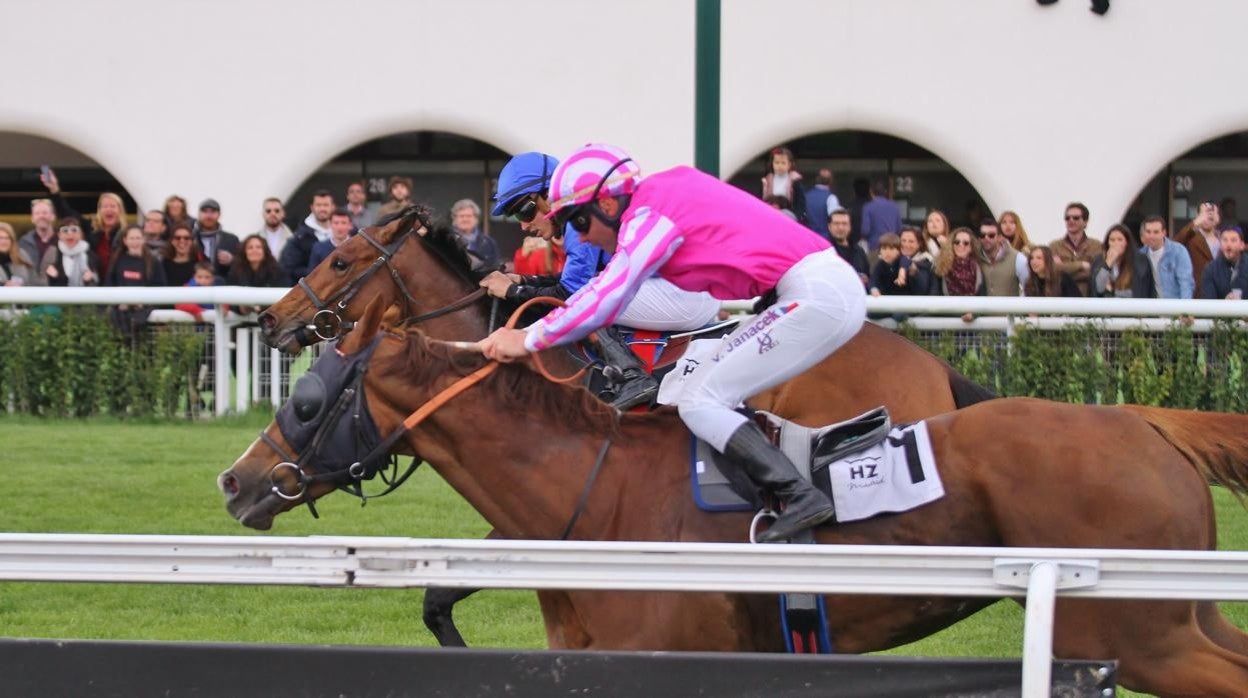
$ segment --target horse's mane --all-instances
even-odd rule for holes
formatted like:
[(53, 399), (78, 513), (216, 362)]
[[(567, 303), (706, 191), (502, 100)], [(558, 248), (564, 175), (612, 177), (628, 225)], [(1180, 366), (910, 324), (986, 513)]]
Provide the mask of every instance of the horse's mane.
[(434, 252), (436, 256), (457, 274), (475, 282), (480, 280), (490, 270), (480, 271), (475, 270), (473, 260), (459, 236), (451, 227), (448, 220), (441, 218), (435, 220), (433, 208), (425, 204), (413, 204), (401, 210), (384, 216), (375, 223), (375, 227), (383, 227), (401, 219), (406, 219), (405, 224), (416, 226), (418, 222), (427, 228), (427, 232), (422, 238)]
[[(595, 397), (584, 388), (550, 382), (523, 365), (510, 364), (502, 366), (478, 385), (490, 391), (494, 401), (501, 409), (530, 414), (566, 429), (601, 434), (615, 431), (619, 426), (618, 412)], [(410, 329), (396, 338), (406, 343), (404, 349), (388, 360), (386, 370), (405, 377), (414, 384), (427, 385), (443, 374), (450, 372), (464, 377), (489, 361), (479, 354), (452, 348), (441, 342), (431, 341), (419, 329)]]

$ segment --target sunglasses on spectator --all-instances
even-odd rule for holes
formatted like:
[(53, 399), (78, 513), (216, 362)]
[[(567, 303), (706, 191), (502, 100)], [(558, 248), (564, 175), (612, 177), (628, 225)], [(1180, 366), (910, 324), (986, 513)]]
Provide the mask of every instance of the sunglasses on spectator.
[(999, 234), (995, 233), (990, 233), (980, 234), (979, 237), (986, 240), (993, 240), (997, 238)]
[(264, 212), (267, 213), (282, 213), (282, 209), (278, 208), (266, 208)]
[(967, 239), (958, 239), (953, 242), (954, 246), (971, 246), (972, 242)]
[(188, 241), (192, 240), (192, 236), (180, 235), (175, 235), (170, 238), (174, 241)]
[(529, 223), (533, 221), (537, 215), (538, 211), (538, 206), (537, 201), (533, 196), (528, 196), (515, 205), (508, 214), (509, 218), (516, 222)]
[(1065, 216), (1065, 220), (1081, 220), (1083, 219), (1082, 215), (1067, 215)]

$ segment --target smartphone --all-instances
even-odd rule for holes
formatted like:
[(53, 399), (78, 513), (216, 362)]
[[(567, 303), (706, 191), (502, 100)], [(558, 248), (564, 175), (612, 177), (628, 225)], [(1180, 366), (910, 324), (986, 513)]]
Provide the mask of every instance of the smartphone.
[(43, 164), (40, 169), (41, 175), (41, 179), (45, 181), (51, 181), (52, 175), (52, 171), (49, 165)]

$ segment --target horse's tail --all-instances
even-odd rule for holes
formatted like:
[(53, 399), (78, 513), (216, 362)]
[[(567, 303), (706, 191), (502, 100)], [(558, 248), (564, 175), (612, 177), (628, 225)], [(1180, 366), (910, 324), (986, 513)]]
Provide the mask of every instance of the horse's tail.
[(946, 362), (945, 366), (948, 374), (949, 383), (955, 403), (957, 409), (961, 409), (988, 400), (994, 399), (998, 396), (991, 390), (972, 381), (961, 374)]
[(1248, 415), (1173, 409), (1123, 404), (1122, 408), (1140, 416), (1185, 457), (1208, 482), (1224, 486), (1244, 503), (1243, 495), (1248, 495)]

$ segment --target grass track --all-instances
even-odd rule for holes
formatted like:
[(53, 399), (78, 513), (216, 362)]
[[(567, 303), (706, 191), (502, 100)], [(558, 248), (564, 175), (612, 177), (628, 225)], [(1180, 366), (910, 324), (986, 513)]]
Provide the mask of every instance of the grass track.
[[(163, 423), (43, 421), (20, 417), (0, 417), (1, 465), (7, 484), (0, 492), (0, 530), (10, 532), (259, 535), (241, 527), (226, 514), (214, 478), (248, 446), (268, 417), (256, 416), (201, 423)], [(427, 646), (433, 641), (419, 620), (422, 591), (275, 587), (0, 583), (0, 634), (11, 637)], [(401, 491), (361, 509), (357, 501), (339, 493), (321, 501), (319, 522), (302, 508), (280, 516), (272, 535), (371, 535), (447, 537), (480, 537), (490, 528), (432, 472), (422, 468)], [(478, 646), (537, 648), (545, 645), (540, 618), (532, 592), (491, 591), (465, 601), (457, 609), (457, 620), (468, 642)], [(1015, 603), (1003, 601), (948, 630), (889, 654), (936, 656), (1018, 657), (1022, 647), (1022, 611)], [(1248, 550), (1248, 514), (1226, 493), (1218, 489), (1219, 533), (1223, 549)], [(1237, 626), (1248, 629), (1248, 603), (1223, 606)]]

